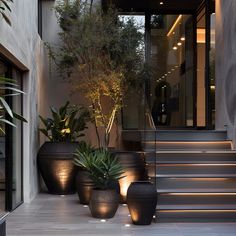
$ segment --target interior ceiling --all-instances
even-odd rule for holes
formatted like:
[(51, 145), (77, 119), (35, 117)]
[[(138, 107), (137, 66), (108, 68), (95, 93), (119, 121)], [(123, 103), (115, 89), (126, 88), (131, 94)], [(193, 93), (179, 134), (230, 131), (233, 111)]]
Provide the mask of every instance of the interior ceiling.
[[(182, 12), (189, 11), (193, 11), (197, 9), (200, 4), (203, 0), (102, 0), (105, 5), (109, 2), (109, 3), (113, 3), (116, 7), (123, 11), (131, 12), (130, 11), (138, 12), (153, 11), (165, 12), (184, 11)], [(159, 2), (163, 2), (162, 6)]]

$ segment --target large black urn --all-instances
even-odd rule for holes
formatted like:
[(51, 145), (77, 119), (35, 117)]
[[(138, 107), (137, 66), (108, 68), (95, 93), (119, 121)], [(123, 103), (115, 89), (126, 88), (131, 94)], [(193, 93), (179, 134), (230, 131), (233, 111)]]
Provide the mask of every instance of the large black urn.
[(151, 224), (156, 207), (157, 201), (157, 194), (156, 190), (154, 186), (151, 182), (145, 181), (139, 181), (137, 182), (133, 182), (128, 189), (127, 196), (127, 203), (131, 216), (133, 223), (137, 225), (147, 225)]
[(75, 177), (77, 168), (73, 162), (73, 154), (78, 146), (78, 142), (45, 142), (41, 147), (38, 153), (38, 159), (37, 157), (38, 166), (39, 170), (44, 181), (48, 189), (49, 193), (62, 195), (67, 194), (71, 194), (75, 192)]

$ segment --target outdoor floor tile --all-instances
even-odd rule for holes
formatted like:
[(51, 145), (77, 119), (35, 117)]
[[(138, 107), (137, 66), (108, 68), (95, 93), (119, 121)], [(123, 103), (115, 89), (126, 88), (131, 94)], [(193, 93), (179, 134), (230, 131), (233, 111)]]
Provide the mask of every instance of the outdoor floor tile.
[[(46, 194), (39, 194), (36, 199), (29, 204), (24, 204), (14, 211), (7, 219), (7, 236), (68, 236), (129, 236), (236, 236), (236, 223), (153, 223), (148, 226), (137, 226), (132, 224), (127, 207), (127, 206), (120, 205), (114, 218), (108, 220), (104, 223), (97, 219), (91, 217), (88, 207), (78, 204), (78, 199), (77, 195), (70, 195), (64, 197)], [(129, 223), (129, 227), (125, 226)]]

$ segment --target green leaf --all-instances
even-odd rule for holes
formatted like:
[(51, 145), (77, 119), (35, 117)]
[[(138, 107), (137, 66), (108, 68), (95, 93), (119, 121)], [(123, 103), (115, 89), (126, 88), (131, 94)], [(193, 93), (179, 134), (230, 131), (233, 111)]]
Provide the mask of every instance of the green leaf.
[(9, 18), (6, 16), (4, 12), (0, 12), (0, 13), (4, 19), (7, 23), (7, 24), (11, 26), (11, 22)]
[(2, 104), (5, 111), (13, 118), (13, 113), (10, 107), (6, 101), (5, 100), (5, 99), (0, 96), (0, 101)]
[(14, 119), (15, 118), (19, 120), (27, 123), (27, 120), (21, 115), (17, 113), (13, 112)]
[(8, 124), (11, 126), (15, 127), (17, 126), (13, 123), (5, 119), (2, 119), (1, 117), (0, 122), (2, 122)]

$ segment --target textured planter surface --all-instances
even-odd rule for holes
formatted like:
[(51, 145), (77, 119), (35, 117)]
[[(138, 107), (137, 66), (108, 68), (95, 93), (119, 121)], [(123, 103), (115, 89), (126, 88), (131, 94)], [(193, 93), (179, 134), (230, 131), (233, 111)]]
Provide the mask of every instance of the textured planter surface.
[(114, 156), (116, 157), (123, 168), (124, 172), (125, 171), (124, 175), (125, 177), (119, 180), (120, 188), (120, 202), (122, 203), (126, 203), (126, 199), (127, 193), (128, 188), (131, 183), (137, 181), (145, 180), (145, 164), (144, 160), (141, 155), (136, 154), (138, 153), (132, 152), (113, 152)]
[(95, 190), (94, 188), (90, 201), (89, 206), (92, 216), (96, 218), (101, 218), (103, 219), (112, 218), (115, 214), (118, 208), (119, 204), (119, 195), (115, 189), (111, 190)]
[(135, 182), (131, 184), (128, 190), (127, 195), (127, 203), (131, 216), (133, 223), (137, 225), (147, 225), (151, 224), (156, 207), (157, 201), (157, 193), (155, 188), (154, 185), (147, 181), (142, 181), (144, 182)]
[(93, 182), (89, 176), (89, 174), (87, 171), (79, 169), (77, 174), (76, 177), (76, 187), (78, 194), (81, 205), (82, 204), (88, 205), (90, 200), (93, 189), (95, 186)]
[(73, 154), (79, 144), (75, 142), (73, 143), (66, 143), (60, 142), (56, 143), (50, 142), (45, 142), (40, 149), (38, 153), (38, 167), (44, 181), (48, 189), (49, 193), (56, 194), (71, 194), (75, 192), (75, 177), (77, 169), (73, 162)]

